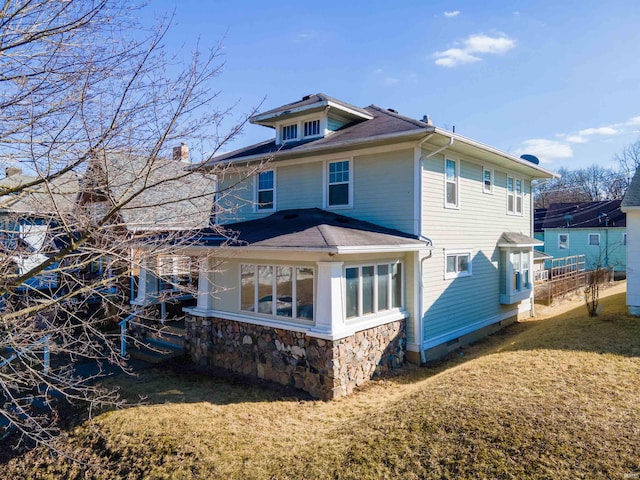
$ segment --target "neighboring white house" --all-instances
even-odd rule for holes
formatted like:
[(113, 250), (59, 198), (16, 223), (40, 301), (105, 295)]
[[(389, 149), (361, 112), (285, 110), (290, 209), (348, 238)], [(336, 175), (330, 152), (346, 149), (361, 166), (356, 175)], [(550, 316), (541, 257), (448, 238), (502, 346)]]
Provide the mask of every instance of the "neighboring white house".
[(627, 304), (630, 315), (640, 316), (640, 170), (637, 170), (631, 182), (622, 202), (622, 211), (626, 213), (627, 223), (626, 245), (627, 263)]
[[(373, 376), (409, 359), (418, 363), (433, 359), (530, 313), (533, 291), (533, 247), (542, 243), (533, 238), (531, 180), (554, 177), (552, 173), (531, 162), (440, 128), (376, 106), (358, 108), (320, 93), (251, 117), (251, 122), (275, 130), (272, 139), (217, 157), (201, 168), (232, 165), (236, 168), (220, 178), (217, 202), (221, 212), (215, 217), (216, 227), (199, 233), (201, 241), (183, 254), (201, 256), (198, 305), (187, 310), (187, 347), (192, 359), (201, 366), (220, 367), (301, 388), (321, 398), (341, 397)], [(225, 241), (228, 248), (216, 250)]]

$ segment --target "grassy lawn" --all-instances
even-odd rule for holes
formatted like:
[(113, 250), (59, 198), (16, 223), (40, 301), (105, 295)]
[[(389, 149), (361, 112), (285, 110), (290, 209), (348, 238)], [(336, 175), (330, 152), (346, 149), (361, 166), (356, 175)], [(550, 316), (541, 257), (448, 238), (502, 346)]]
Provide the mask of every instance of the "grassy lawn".
[(293, 479), (336, 478), (533, 479), (593, 479), (638, 478), (640, 459), (640, 320), (625, 315), (624, 283), (605, 292), (601, 317), (589, 318), (579, 299), (560, 308), (539, 310), (539, 317), (516, 325), (433, 366), (414, 369), (394, 378), (373, 382), (349, 397), (328, 403), (302, 400), (257, 386), (176, 371), (153, 369), (142, 372), (137, 379), (118, 378), (123, 394), (133, 399), (146, 394), (145, 405), (102, 414), (67, 433), (60, 441), (60, 448), (74, 453), (76, 463), (37, 449), (0, 466), (0, 478), (192, 478)]

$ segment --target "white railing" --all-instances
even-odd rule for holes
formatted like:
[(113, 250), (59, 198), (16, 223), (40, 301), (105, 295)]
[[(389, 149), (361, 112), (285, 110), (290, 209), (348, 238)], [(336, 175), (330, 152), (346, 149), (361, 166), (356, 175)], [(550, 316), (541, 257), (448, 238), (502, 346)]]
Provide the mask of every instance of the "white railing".
[(5, 359), (0, 362), (0, 369), (7, 365), (18, 358), (28, 353), (33, 350), (39, 345), (44, 344), (43, 357), (44, 374), (48, 373), (50, 366), (50, 351), (49, 344), (51, 335), (47, 335), (25, 348), (14, 353)]

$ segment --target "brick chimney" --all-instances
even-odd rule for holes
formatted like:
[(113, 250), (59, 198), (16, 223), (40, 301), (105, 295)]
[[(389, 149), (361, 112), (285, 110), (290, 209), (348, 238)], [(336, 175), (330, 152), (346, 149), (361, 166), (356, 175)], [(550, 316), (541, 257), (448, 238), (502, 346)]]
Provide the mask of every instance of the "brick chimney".
[(186, 163), (190, 163), (189, 156), (189, 149), (187, 145), (183, 142), (181, 145), (173, 148), (173, 161), (180, 161)]
[(9, 177), (17, 174), (21, 174), (22, 173), (22, 169), (18, 167), (6, 167), (5, 172), (6, 177)]

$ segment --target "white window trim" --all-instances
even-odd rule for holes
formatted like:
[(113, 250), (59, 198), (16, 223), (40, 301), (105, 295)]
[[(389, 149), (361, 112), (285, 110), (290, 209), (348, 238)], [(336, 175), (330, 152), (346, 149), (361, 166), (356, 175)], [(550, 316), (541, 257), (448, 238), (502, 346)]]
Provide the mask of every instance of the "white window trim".
[[(494, 192), (495, 176), (495, 171), (496, 170), (485, 167), (483, 167), (482, 172), (482, 189), (483, 193), (489, 194), (493, 194)], [(489, 172), (491, 181), (490, 179), (491, 184), (489, 189), (486, 188), (485, 181), (485, 172)]]
[[(460, 209), (460, 163), (459, 159), (449, 157), (445, 155), (444, 162), (444, 173), (443, 177), (444, 185), (444, 207), (451, 209)], [(455, 204), (449, 203), (447, 201), (447, 184), (448, 184), (446, 168), (447, 166), (447, 161), (452, 161), (455, 165), (455, 175), (456, 195)]]
[[(559, 233), (558, 236), (558, 249), (561, 250), (569, 250), (570, 248), (570, 238), (569, 233)], [(561, 237), (564, 235), (566, 235), (566, 249), (565, 247), (561, 247)]]
[[(444, 279), (447, 280), (451, 279), (468, 277), (472, 276), (472, 266), (473, 262), (472, 251), (471, 249), (461, 249), (457, 250), (444, 250)], [(456, 256), (456, 270), (457, 268), (457, 257), (467, 255), (468, 257), (468, 267), (467, 271), (461, 272), (447, 272), (447, 258), (450, 256)]]
[[(506, 192), (507, 197), (506, 206), (507, 214), (517, 216), (523, 216), (525, 208), (524, 207), (524, 199), (525, 183), (523, 178), (507, 175)], [(520, 197), (522, 207), (522, 211), (518, 212), (517, 209), (517, 201)], [(511, 211), (509, 208), (509, 198), (512, 194), (513, 198), (513, 208)], [(510, 178), (512, 180), (513, 188), (513, 192), (510, 193), (508, 187)], [(517, 192), (516, 185), (519, 180), (521, 187), (521, 191), (519, 195)]]
[[(300, 128), (300, 122), (292, 122), (288, 123), (284, 123), (279, 127), (280, 131), (280, 139), (282, 143), (288, 142), (295, 141), (299, 140), (301, 135)], [(296, 128), (296, 136), (294, 137), (289, 138), (285, 139), (283, 134), (285, 129), (286, 128), (291, 126), (295, 126)]]
[[(353, 208), (353, 192), (354, 166), (353, 157), (325, 161), (323, 171), (323, 208), (332, 210), (349, 209)], [(348, 204), (340, 205), (329, 205), (329, 173), (330, 163), (349, 161), (349, 172), (348, 191)]]
[[(283, 322), (311, 324), (315, 323), (315, 318), (317, 303), (316, 293), (317, 272), (314, 267), (295, 264), (276, 264), (262, 263), (242, 262), (239, 265), (238, 278), (239, 285), (237, 301), (238, 308), (238, 312), (243, 315), (249, 315), (277, 320)], [(293, 310), (291, 317), (277, 315), (277, 313), (270, 313), (259, 312), (258, 279), (259, 271), (259, 267), (271, 267), (273, 279), (271, 297), (277, 299), (277, 294), (276, 269), (279, 267), (289, 267), (293, 269), (294, 279), (293, 284), (296, 285), (297, 281), (297, 270), (301, 268), (310, 269), (313, 271), (313, 319), (304, 318), (293, 315)], [(250, 265), (254, 267), (253, 279), (254, 295), (254, 311), (242, 310), (242, 265)], [(297, 316), (297, 291), (295, 287), (292, 288), (292, 306)]]
[[(277, 196), (277, 173), (275, 168), (262, 171), (258, 173), (254, 176), (254, 188), (253, 209), (254, 213), (271, 213), (277, 210), (276, 202)], [(272, 208), (259, 208), (259, 179), (260, 173), (264, 173), (272, 170), (273, 174), (273, 204)]]
[[(377, 315), (386, 315), (391, 312), (404, 310), (405, 306), (405, 268), (402, 261), (390, 260), (392, 261), (380, 261), (369, 263), (351, 264), (343, 266), (344, 292), (345, 297), (344, 308), (344, 317), (347, 322), (358, 321), (364, 318), (370, 318)], [(357, 314), (355, 317), (347, 317), (346, 306), (346, 270), (354, 268), (358, 270)], [(363, 302), (363, 294), (362, 267), (374, 267), (374, 273), (373, 282), (374, 290), (372, 302), (373, 302), (373, 312), (364, 314), (362, 310)], [(378, 310), (378, 265), (389, 265), (388, 275), (387, 296), (390, 307), (384, 310)], [(401, 273), (400, 284), (401, 305), (393, 308), (392, 265), (400, 264)]]
[[(323, 136), (323, 125), (322, 118), (320, 117), (317, 117), (313, 118), (305, 119), (300, 122), (301, 124), (301, 134), (303, 139), (321, 137)], [(305, 135), (304, 132), (304, 128), (306, 123), (314, 122), (317, 121), (318, 123), (318, 132), (317, 134), (309, 135)]]
[[(589, 233), (588, 236), (588, 245), (591, 246), (600, 246), (600, 242), (601, 238), (600, 237), (600, 233)], [(591, 243), (591, 238), (592, 236), (596, 236), (597, 238), (597, 243)]]

